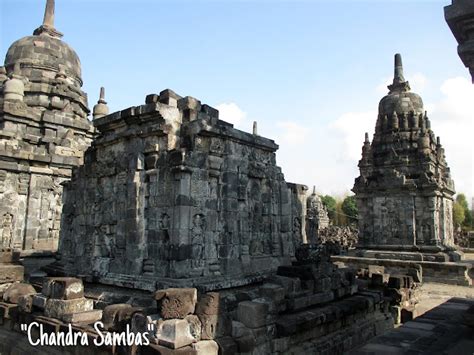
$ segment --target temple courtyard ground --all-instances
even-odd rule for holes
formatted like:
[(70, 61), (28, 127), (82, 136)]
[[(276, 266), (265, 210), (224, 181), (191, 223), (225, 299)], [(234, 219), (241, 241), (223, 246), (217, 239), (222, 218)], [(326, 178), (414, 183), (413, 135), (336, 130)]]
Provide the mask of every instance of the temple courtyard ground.
[[(351, 355), (385, 354), (436, 354), (469, 355), (474, 354), (474, 287), (449, 285), (436, 283), (424, 283), (421, 287), (420, 301), (417, 307), (417, 317), (412, 321), (406, 323), (380, 336), (374, 338), (363, 346), (350, 352)], [(464, 255), (468, 261), (474, 260), (474, 253)]]

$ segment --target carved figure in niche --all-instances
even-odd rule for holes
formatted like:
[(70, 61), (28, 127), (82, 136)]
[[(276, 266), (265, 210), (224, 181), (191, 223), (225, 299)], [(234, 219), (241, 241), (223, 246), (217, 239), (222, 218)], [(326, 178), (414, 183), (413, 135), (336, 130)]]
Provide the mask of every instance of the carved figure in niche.
[(204, 234), (206, 226), (206, 221), (204, 215), (200, 214), (194, 215), (192, 223), (193, 225), (191, 232), (192, 251), (193, 255), (192, 254), (193, 259), (192, 263), (193, 267), (202, 267), (204, 264), (203, 256), (204, 242)]
[(319, 228), (319, 217), (320, 213), (318, 203), (318, 197), (313, 189), (313, 193), (307, 200), (307, 209), (306, 218), (307, 220), (306, 229), (308, 240), (309, 242), (314, 244), (318, 243), (319, 238), (318, 234)]
[(115, 258), (115, 246), (114, 239), (105, 233), (101, 233), (96, 230), (94, 233), (95, 249), (94, 256), (104, 257), (105, 258)]
[(292, 229), (293, 239), (296, 244), (302, 243), (301, 222), (299, 218), (297, 217), (296, 216), (293, 220), (293, 227)]
[(160, 218), (159, 223), (159, 229), (164, 231), (168, 231), (170, 226), (170, 218), (168, 214), (164, 213), (163, 213)]
[(250, 247), (249, 249), (250, 255), (263, 255), (264, 251), (264, 247), (263, 242), (259, 240), (256, 238), (254, 238), (250, 243)]
[(2, 247), (7, 248), (11, 247), (11, 241), (13, 233), (13, 215), (9, 213), (7, 213), (3, 215), (2, 224), (2, 236), (1, 243)]

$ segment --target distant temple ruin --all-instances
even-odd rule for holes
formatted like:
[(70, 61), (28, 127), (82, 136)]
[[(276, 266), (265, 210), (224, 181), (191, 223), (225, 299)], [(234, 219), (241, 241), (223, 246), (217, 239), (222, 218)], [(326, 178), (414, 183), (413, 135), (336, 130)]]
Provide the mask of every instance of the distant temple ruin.
[(86, 95), (82, 90), (81, 67), (79, 59), (73, 49), (60, 39), (63, 35), (54, 28), (54, 2), (49, 1), (45, 13), (43, 24), (35, 30), (33, 35), (22, 38), (13, 43), (6, 54), (4, 66), (0, 67), (0, 248), (13, 248), (27, 251), (56, 250), (58, 245), (62, 204), (63, 182), (70, 178), (72, 168), (82, 163), (83, 153), (93, 139), (94, 129), (87, 117), (89, 112)]
[[(359, 247), (367, 249), (385, 249), (403, 251), (418, 251), (437, 252), (454, 250), (452, 210), (454, 190), (454, 186), (439, 137), (435, 137), (427, 114), (424, 110), (421, 97), (410, 91), (410, 84), (404, 79), (401, 55), (397, 54), (395, 58), (394, 82), (388, 87), (390, 91), (380, 102), (374, 137), (370, 143), (367, 133), (362, 150), (362, 158), (359, 162), (360, 176), (356, 179), (354, 187), (359, 211)], [(456, 259), (456, 253), (451, 253), (450, 257)]]

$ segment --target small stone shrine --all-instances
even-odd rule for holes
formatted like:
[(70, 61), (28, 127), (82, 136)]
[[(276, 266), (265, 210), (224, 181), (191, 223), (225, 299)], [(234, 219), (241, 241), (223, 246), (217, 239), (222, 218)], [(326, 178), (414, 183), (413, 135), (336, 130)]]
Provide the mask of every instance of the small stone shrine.
[(380, 101), (378, 117), (373, 142), (369, 141), (367, 133), (362, 152), (362, 158), (359, 162), (360, 176), (356, 179), (354, 187), (359, 213), (359, 246), (366, 249), (381, 249), (401, 251), (446, 252), (453, 261), (459, 259), (454, 247), (452, 213), (454, 186), (439, 137), (435, 137), (430, 121), (423, 107), (422, 99), (417, 94), (410, 92), (410, 84), (404, 79), (401, 55), (395, 54), (395, 70), (393, 82), (389, 87), (390, 92)]
[(313, 187), (313, 191), (311, 195), (307, 198), (306, 203), (307, 212), (306, 213), (306, 235), (308, 243), (316, 243), (320, 242), (319, 232), (329, 226), (329, 219), (326, 207), (324, 205), (320, 197), (316, 194), (315, 187)]
[(0, 248), (14, 248), (26, 251), (43, 250), (56, 250), (58, 244), (62, 204), (62, 183), (70, 178), (72, 168), (82, 163), (83, 153), (93, 137), (93, 128), (87, 117), (89, 113), (86, 94), (82, 91), (81, 66), (78, 56), (71, 47), (61, 40), (62, 34), (54, 28), (54, 0), (48, 0), (42, 25), (34, 31), (33, 35), (22, 38), (12, 44), (7, 52), (4, 65), (0, 67)]
[(305, 190), (293, 184), (287, 186), (280, 168), (275, 164), (275, 153), (278, 147), (272, 140), (235, 129), (232, 125), (219, 119), (218, 111), (192, 97), (182, 97), (170, 90), (164, 90), (158, 95), (147, 95), (145, 104), (103, 116), (95, 114), (93, 123), (99, 134), (85, 154), (84, 165), (75, 170), (71, 181), (67, 183), (58, 261), (50, 273), (88, 275), (104, 283), (154, 289), (159, 285), (180, 285), (179, 280), (208, 288), (245, 284), (276, 270), (278, 266), (290, 263), (296, 245), (302, 242), (302, 218), (305, 205), (300, 196)]
[(421, 98), (417, 94), (410, 92), (409, 83), (404, 79), (401, 55), (395, 54), (395, 70), (393, 82), (389, 87), (389, 93), (380, 101), (378, 118), (372, 143), (366, 132), (361, 159), (359, 163), (360, 175), (355, 181), (354, 189), (359, 213), (359, 236), (357, 249), (348, 256), (334, 256), (332, 260), (357, 268), (363, 268), (373, 265), (394, 267), (411, 274), (414, 265), (421, 266), (417, 281), (440, 282), (452, 284), (472, 285), (471, 275), (473, 264), (466, 262), (460, 262), (464, 254), (454, 245), (453, 226), (453, 204), (454, 186), (439, 137), (435, 137)]

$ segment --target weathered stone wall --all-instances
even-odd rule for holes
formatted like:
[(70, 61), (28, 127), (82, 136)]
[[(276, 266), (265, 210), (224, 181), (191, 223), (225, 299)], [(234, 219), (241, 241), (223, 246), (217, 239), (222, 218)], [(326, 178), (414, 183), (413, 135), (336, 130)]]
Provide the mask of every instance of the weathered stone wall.
[(84, 166), (77, 169), (68, 185), (61, 232), (61, 267), (70, 272), (105, 277), (112, 281), (126, 275), (143, 275), (152, 278), (208, 278), (235, 275), (235, 280), (244, 275), (263, 274), (290, 260), (294, 253), (294, 246), (302, 241), (302, 236), (305, 207), (301, 201), (300, 185), (287, 186), (280, 168), (276, 166), (275, 155), (278, 146), (271, 140), (234, 129), (231, 125), (218, 119), (218, 111), (190, 97), (182, 98), (166, 89), (159, 95), (148, 95), (146, 105), (134, 107), (97, 119), (94, 123), (100, 134), (86, 154)]
[(407, 194), (398, 196), (384, 196), (368, 197), (358, 201), (359, 216), (363, 216), (359, 223), (360, 234), (359, 243), (370, 248), (382, 245), (387, 246), (410, 246), (414, 245), (423, 246), (433, 246), (442, 245), (454, 247), (452, 220), (452, 200), (441, 196), (412, 196)]

